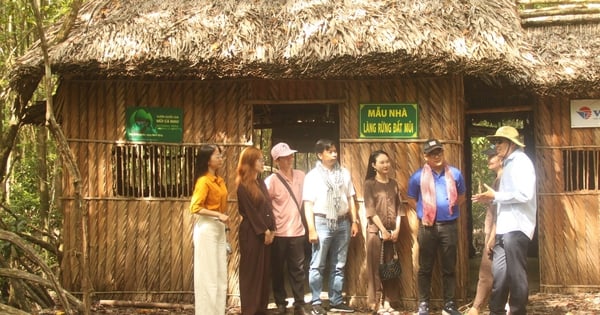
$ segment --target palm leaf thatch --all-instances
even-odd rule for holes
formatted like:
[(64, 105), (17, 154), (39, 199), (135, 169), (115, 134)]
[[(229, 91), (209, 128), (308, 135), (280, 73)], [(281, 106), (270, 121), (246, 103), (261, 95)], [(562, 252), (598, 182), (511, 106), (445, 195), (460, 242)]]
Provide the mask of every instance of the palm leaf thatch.
[(558, 94), (573, 95), (579, 97), (592, 96), (600, 90), (600, 23), (588, 23), (586, 24), (560, 25), (525, 28), (528, 40), (533, 46), (541, 61), (535, 68), (535, 74), (532, 82), (538, 91), (544, 94)]
[[(502, 79), (514, 83), (529, 81), (531, 67), (536, 63), (526, 44), (515, 3), (510, 0), (470, 0), (460, 1), (438, 0), (240, 0), (145, 0), (92, 0), (82, 6), (74, 26), (66, 40), (53, 46), (49, 52), (54, 72), (60, 75), (91, 77), (193, 78), (198, 79), (233, 78), (303, 78), (324, 79), (386, 77), (411, 75), (444, 75), (450, 73), (461, 73), (477, 77)], [(42, 72), (40, 48), (34, 47), (20, 62), (10, 81), (17, 87), (37, 81)], [(58, 27), (49, 29), (50, 37), (57, 35)]]

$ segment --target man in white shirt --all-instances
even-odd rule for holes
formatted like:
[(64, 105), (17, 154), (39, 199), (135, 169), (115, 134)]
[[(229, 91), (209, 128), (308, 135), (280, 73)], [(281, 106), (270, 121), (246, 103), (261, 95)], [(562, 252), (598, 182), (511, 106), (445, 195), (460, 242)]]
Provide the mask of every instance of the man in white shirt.
[(342, 292), (344, 280), (344, 272), (350, 238), (357, 235), (359, 228), (359, 222), (353, 198), (355, 194), (349, 171), (339, 165), (336, 145), (331, 140), (323, 139), (317, 141), (315, 148), (319, 160), (315, 168), (306, 175), (303, 188), (303, 196), (309, 239), (312, 244), (312, 255), (309, 272), (309, 285), (312, 293), (311, 310), (311, 315), (325, 315), (326, 311), (322, 306), (320, 296), (323, 285), (324, 274), (328, 262), (329, 270), (329, 289), (330, 311), (335, 312), (355, 312), (347, 304), (343, 303)]
[(505, 304), (508, 299), (511, 315), (527, 314), (526, 308), (528, 301), (527, 256), (529, 242), (533, 238), (536, 222), (537, 206), (535, 169), (532, 162), (522, 149), (526, 146), (520, 141), (518, 132), (515, 128), (508, 126), (501, 126), (495, 134), (487, 137), (496, 147), (496, 152), (503, 160), (503, 171), (497, 192), (486, 185), (487, 191), (473, 196), (473, 202), (487, 202), (491, 201), (497, 205), (496, 238), (495, 244), (492, 250), (493, 254), (492, 271), (494, 280), (489, 305), (491, 315), (506, 315)]

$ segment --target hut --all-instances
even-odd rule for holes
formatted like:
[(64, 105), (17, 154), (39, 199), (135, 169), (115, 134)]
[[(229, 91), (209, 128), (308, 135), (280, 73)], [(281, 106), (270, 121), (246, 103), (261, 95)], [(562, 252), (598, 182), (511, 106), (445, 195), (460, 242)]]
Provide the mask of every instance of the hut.
[[(206, 0), (200, 1), (167, 1), (95, 0), (84, 3), (65, 39), (52, 45), (49, 54), (53, 72), (60, 80), (54, 99), (63, 129), (82, 174), (84, 208), (89, 218), (88, 244), (82, 244), (77, 234), (79, 215), (69, 173), (64, 175), (64, 257), (61, 263), (63, 285), (74, 293), (81, 290), (82, 277), (90, 277), (95, 298), (190, 303), (193, 297), (191, 228), (194, 221), (188, 210), (193, 172), (191, 166), (195, 150), (202, 143), (217, 143), (225, 148), (226, 164), (223, 175), (230, 190), (228, 210), (238, 224), (234, 174), (239, 152), (247, 145), (266, 148), (273, 139), (287, 140), (309, 157), (310, 144), (320, 137), (330, 137), (339, 142), (342, 164), (351, 169), (363, 220), (362, 181), (369, 152), (382, 148), (391, 153), (396, 162), (395, 177), (404, 192), (411, 173), (422, 165), (420, 146), (427, 138), (440, 138), (446, 145), (448, 161), (466, 170), (469, 152), (465, 117), (505, 106), (510, 101), (484, 102), (485, 91), (495, 91), (494, 96), (510, 89), (513, 99), (535, 94), (522, 91), (552, 85), (534, 84), (535, 67), (543, 67), (528, 43), (514, 2), (508, 0), (430, 1), (263, 1)], [(407, 310), (416, 305), (417, 218), (411, 210), (402, 227), (402, 294)], [(19, 61), (11, 79), (11, 86), (19, 95), (16, 106), (25, 108), (43, 73), (43, 60), (38, 45)], [(351, 241), (345, 290), (352, 305), (365, 305), (365, 252), (363, 235)], [(595, 207), (582, 208), (590, 213), (575, 222), (583, 224), (598, 215), (598, 194), (564, 196), (552, 189), (550, 179), (562, 180), (561, 171), (543, 168), (539, 182), (549, 185), (541, 205), (570, 204), (572, 210), (595, 198)], [(534, 140), (545, 157), (536, 164), (562, 169), (556, 135), (565, 133), (564, 129), (536, 127)], [(467, 302), (468, 256), (467, 215), (461, 217), (457, 278), (457, 302)], [(360, 110), (378, 107), (410, 111), (398, 120), (405, 127), (369, 130), (366, 123), (394, 123), (370, 118)], [(229, 233), (233, 249), (229, 262), (229, 304), (237, 304), (238, 257), (236, 228)], [(569, 267), (585, 265), (587, 244), (598, 244), (591, 229), (583, 232), (572, 225), (569, 231), (590, 242), (578, 244)], [(540, 230), (558, 223), (554, 218), (575, 216), (565, 211), (541, 211)], [(550, 108), (562, 114), (564, 98), (537, 98), (531, 108)], [(78, 254), (84, 245), (90, 254), (89, 275), (83, 274)], [(543, 270), (552, 270), (556, 261), (553, 254), (543, 255)], [(438, 272), (434, 276), (435, 301), (441, 301), (441, 280)], [(138, 122), (149, 130), (163, 128), (161, 132), (133, 130)], [(58, 38), (58, 26), (49, 29), (50, 40)], [(558, 229), (552, 237), (563, 238), (563, 246), (567, 240)], [(570, 147), (572, 139), (559, 142)], [(549, 285), (562, 279), (548, 279)], [(542, 115), (538, 109), (526, 111)]]
[(538, 205), (540, 290), (548, 292), (600, 291), (600, 266), (595, 263), (600, 257), (600, 146), (600, 58), (597, 53), (600, 49), (600, 21), (597, 16), (598, 4), (590, 3), (571, 3), (548, 6), (542, 10), (528, 9), (522, 11), (522, 22), (527, 38), (541, 61), (534, 69), (533, 88), (537, 92), (533, 103), (536, 119), (535, 135), (537, 172), (542, 180), (538, 182)]

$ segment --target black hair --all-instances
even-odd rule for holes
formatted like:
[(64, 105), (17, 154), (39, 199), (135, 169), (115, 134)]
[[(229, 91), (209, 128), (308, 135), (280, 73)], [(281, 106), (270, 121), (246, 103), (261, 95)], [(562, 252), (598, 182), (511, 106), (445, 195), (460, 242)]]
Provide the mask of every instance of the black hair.
[(389, 158), (389, 156), (385, 151), (381, 150), (378, 150), (371, 153), (368, 161), (366, 174), (365, 179), (365, 180), (374, 179), (376, 175), (376, 171), (372, 165), (373, 164), (375, 163), (378, 156), (383, 154)]
[(221, 153), (221, 149), (217, 145), (205, 144), (200, 147), (195, 160), (195, 179), (203, 175), (208, 172), (208, 163), (213, 153), (218, 150), (219, 153)]
[(328, 150), (332, 147), (336, 146), (336, 145), (333, 140), (327, 139), (320, 139), (316, 142), (315, 147), (315, 153), (322, 153), (326, 150)]

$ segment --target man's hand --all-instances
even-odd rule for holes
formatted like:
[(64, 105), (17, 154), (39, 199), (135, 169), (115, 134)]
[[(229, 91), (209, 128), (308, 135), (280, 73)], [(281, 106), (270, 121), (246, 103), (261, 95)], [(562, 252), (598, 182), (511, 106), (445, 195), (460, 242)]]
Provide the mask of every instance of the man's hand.
[(309, 227), (308, 239), (310, 243), (318, 243), (318, 234), (315, 229), (310, 229)]
[(472, 196), (472, 200), (473, 202), (484, 203), (488, 203), (493, 201), (494, 200), (496, 191), (492, 188), (486, 184), (484, 184), (484, 186), (487, 190), (485, 192), (478, 194), (476, 194)]

